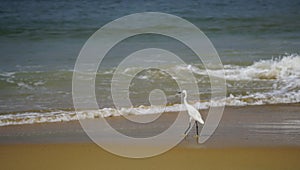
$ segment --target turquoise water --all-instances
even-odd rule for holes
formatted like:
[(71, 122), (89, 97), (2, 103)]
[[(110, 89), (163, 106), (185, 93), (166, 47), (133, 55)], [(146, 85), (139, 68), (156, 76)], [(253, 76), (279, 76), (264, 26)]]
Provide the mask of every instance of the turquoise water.
[[(72, 72), (77, 56), (86, 40), (97, 30), (108, 22), (128, 14), (151, 11), (163, 12), (179, 16), (191, 22), (197, 26), (208, 36), (215, 46), (225, 67), (228, 92), (227, 105), (238, 105), (299, 102), (300, 50), (300, 2), (292, 0), (282, 1), (277, 0), (263, 1), (217, 1), (205, 0), (200, 2), (189, 0), (184, 2), (162, 1), (98, 1), (94, 0), (78, 1), (37, 1), (33, 0), (23, 1), (15, 0), (11, 1), (1, 1), (0, 6), (0, 111), (2, 122), (13, 122), (19, 118), (12, 116), (20, 114), (21, 119), (36, 115), (61, 115), (61, 113), (72, 115)], [(195, 75), (200, 90), (199, 94), (205, 103), (210, 97), (210, 87), (209, 80), (200, 61), (181, 45), (165, 37), (154, 35), (143, 35), (126, 40), (106, 56), (97, 74), (96, 89), (97, 98), (100, 108), (113, 108), (110, 90), (111, 78), (115, 68), (130, 52), (148, 47), (158, 47), (166, 49), (176, 49), (175, 53), (180, 55), (187, 65), (174, 65), (166, 69), (173, 69), (191, 71)], [(148, 95), (151, 90), (157, 88), (163, 89), (167, 96), (169, 106), (179, 103), (180, 99), (174, 95), (178, 89), (172, 78), (157, 71), (146, 70), (133, 79), (131, 89), (131, 99), (136, 107), (143, 105), (149, 105)], [(206, 108), (208, 106), (204, 103), (199, 108)]]

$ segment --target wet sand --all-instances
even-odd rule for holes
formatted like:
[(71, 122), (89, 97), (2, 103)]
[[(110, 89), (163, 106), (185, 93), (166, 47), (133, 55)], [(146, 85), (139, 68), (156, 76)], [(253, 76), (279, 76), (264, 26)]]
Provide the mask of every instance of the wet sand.
[[(117, 156), (105, 151), (92, 142), (84, 132), (78, 121), (53, 123), (0, 127), (0, 159), (1, 169), (116, 169), (207, 169), (300, 169), (300, 104), (283, 104), (281, 105), (249, 106), (243, 107), (226, 107), (222, 120), (218, 128), (214, 134), (206, 143), (199, 145), (193, 136), (195, 135), (195, 128), (193, 128), (188, 137), (177, 146), (171, 150), (161, 155), (155, 157), (143, 159), (130, 159)], [(156, 124), (151, 125), (137, 131), (135, 125), (129, 123), (118, 117), (112, 117), (108, 119), (118, 129), (124, 133), (131, 135), (136, 134), (143, 136), (151, 135), (164, 129), (168, 126), (168, 121), (174, 119), (174, 113), (165, 113), (161, 120)], [(115, 141), (111, 138), (112, 143), (118, 147), (123, 144)], [(202, 111), (205, 118), (208, 111)], [(146, 146), (144, 149), (153, 149)]]

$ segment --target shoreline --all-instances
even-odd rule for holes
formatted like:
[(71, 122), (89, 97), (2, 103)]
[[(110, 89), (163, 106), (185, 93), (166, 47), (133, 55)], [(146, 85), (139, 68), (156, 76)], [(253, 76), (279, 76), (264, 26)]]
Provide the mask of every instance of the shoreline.
[[(221, 121), (218, 128), (210, 139), (206, 143), (199, 145), (194, 138), (195, 128), (192, 129), (186, 139), (182, 140), (180, 144), (168, 151), (160, 155), (154, 157), (139, 159), (130, 159), (114, 155), (104, 150), (90, 140), (81, 127), (78, 121), (53, 123), (48, 123), (25, 125), (19, 125), (0, 127), (0, 158), (1, 168), (6, 169), (43, 169), (47, 170), (58, 169), (176, 169), (207, 169), (250, 170), (255, 169), (259, 170), (300, 169), (300, 164), (299, 160), (300, 154), (300, 113), (299, 104), (288, 104), (240, 107), (226, 107)], [(167, 126), (164, 122), (171, 120), (177, 114), (169, 113), (165, 113), (159, 123), (162, 126), (149, 126), (141, 131), (136, 131), (135, 126), (130, 124), (119, 117), (111, 117), (107, 119), (116, 125), (116, 129), (123, 130), (125, 129), (124, 133), (148, 135), (159, 131)], [(115, 141), (111, 136), (106, 135), (112, 142), (111, 144), (116, 147), (124, 147), (121, 141)], [(127, 149), (137, 149), (133, 146), (126, 146)], [(204, 118), (206, 118), (207, 110), (202, 112)], [(142, 149), (154, 149), (146, 146)]]
[[(260, 105), (254, 106), (230, 107), (225, 107), (224, 113), (219, 125), (215, 132), (207, 142), (203, 146), (207, 147), (254, 146), (300, 146), (300, 102), (293, 104)], [(26, 144), (68, 143), (90, 143), (92, 142), (82, 129), (79, 121), (70, 121), (68, 122), (59, 122), (21, 125), (13, 125), (0, 127), (0, 145), (7, 144)], [(121, 117), (110, 117), (106, 119), (115, 129), (128, 136), (139, 137), (144, 137), (153, 136), (165, 130), (170, 125), (177, 115), (176, 113), (163, 113), (161, 117), (152, 124), (146, 124), (141, 127), (134, 124)], [(179, 145), (186, 146), (198, 147), (193, 138), (195, 134), (195, 127), (193, 127), (186, 139), (182, 141)], [(208, 110), (201, 110), (201, 114), (206, 118)], [(184, 128), (188, 125), (180, 125)], [(111, 138), (108, 134), (106, 137)], [(177, 135), (183, 135), (181, 133)]]

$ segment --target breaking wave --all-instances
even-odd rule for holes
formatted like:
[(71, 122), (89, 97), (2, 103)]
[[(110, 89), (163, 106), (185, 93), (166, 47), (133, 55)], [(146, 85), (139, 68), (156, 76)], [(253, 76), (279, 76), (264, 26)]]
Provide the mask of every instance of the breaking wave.
[[(195, 101), (188, 101), (198, 109), (207, 109), (212, 106), (216, 106), (223, 102), (228, 106), (236, 106), (259, 105), (269, 104), (290, 103), (300, 103), (300, 56), (296, 54), (293, 54), (267, 60), (263, 60), (255, 62), (251, 65), (247, 66), (229, 65), (225, 65), (223, 70), (208, 70), (213, 76), (217, 76), (224, 71), (227, 82), (228, 96), (224, 99), (218, 99)], [(163, 112), (176, 112), (185, 110), (184, 105), (174, 103), (167, 106), (141, 106), (130, 108), (123, 108), (119, 110), (112, 108), (104, 108), (97, 110), (90, 110), (77, 112), (68, 110), (48, 111), (47, 110), (41, 111), (22, 112), (14, 113), (6, 113), (0, 115), (0, 126), (37, 123), (52, 122), (69, 121), (81, 119), (92, 119), (101, 117), (105, 117), (127, 115), (132, 115), (155, 114)], [(12, 72), (10, 73), (1, 73), (0, 78), (8, 83), (15, 84), (21, 88), (26, 88), (30, 89), (36, 86), (43, 86), (46, 81), (33, 81), (25, 83), (20, 82), (16, 82), (16, 73)], [(179, 72), (183, 70), (189, 71), (199, 77), (199, 83), (204, 79), (200, 78), (208, 75), (206, 70), (200, 66), (190, 65), (180, 65), (166, 69), (174, 69)], [(162, 74), (152, 70), (149, 74), (141, 75), (137, 78), (142, 79), (148, 79), (154, 75), (158, 76)], [(105, 74), (112, 74), (114, 71), (106, 71)], [(123, 73), (128, 74), (130, 73), (130, 69), (128, 69)], [(241, 91), (235, 90), (239, 88), (243, 89)]]

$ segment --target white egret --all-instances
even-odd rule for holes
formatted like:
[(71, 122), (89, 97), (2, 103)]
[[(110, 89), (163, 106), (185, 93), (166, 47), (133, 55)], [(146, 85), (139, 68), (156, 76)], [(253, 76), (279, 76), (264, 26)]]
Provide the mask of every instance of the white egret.
[(201, 115), (199, 111), (192, 106), (193, 105), (188, 104), (187, 99), (187, 92), (188, 91), (184, 90), (181, 92), (177, 92), (179, 93), (183, 93), (184, 95), (184, 104), (187, 110), (190, 117), (189, 120), (189, 125), (187, 129), (184, 133), (184, 135), (187, 135), (187, 132), (190, 130), (192, 121), (195, 120), (196, 126), (197, 137), (199, 135), (198, 130), (198, 123), (196, 122), (202, 123), (200, 124), (204, 124), (204, 122)]

